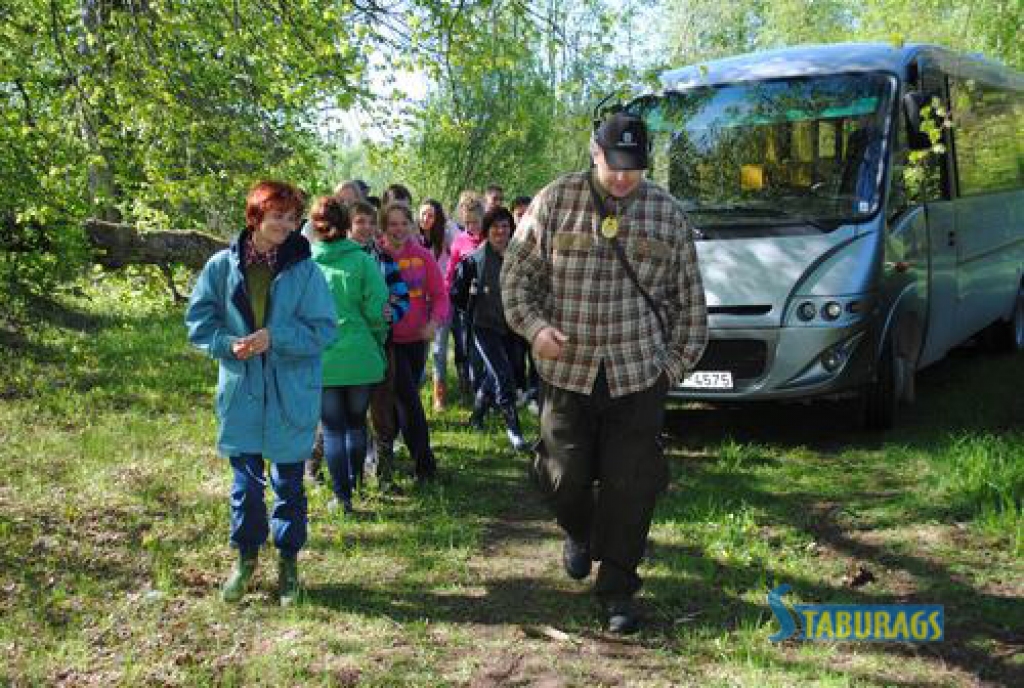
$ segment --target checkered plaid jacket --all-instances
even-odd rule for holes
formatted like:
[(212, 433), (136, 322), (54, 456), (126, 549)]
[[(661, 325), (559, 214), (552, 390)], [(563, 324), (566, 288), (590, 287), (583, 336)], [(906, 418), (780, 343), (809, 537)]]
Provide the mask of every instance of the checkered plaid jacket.
[(707, 342), (707, 311), (690, 225), (678, 202), (658, 185), (643, 179), (638, 189), (625, 199), (610, 199), (619, 219), (618, 238), (641, 284), (661, 310), (668, 336), (663, 336), (655, 314), (626, 273), (609, 241), (598, 231), (599, 216), (591, 196), (587, 173), (572, 173), (551, 183), (537, 195), (511, 240), (502, 269), (502, 289), (506, 317), (510, 326), (531, 342), (545, 326), (554, 326), (569, 337), (559, 360), (536, 360), (539, 372), (547, 383), (576, 393), (591, 393), (600, 365), (604, 365), (612, 398), (650, 388), (663, 372), (676, 384), (698, 363)]

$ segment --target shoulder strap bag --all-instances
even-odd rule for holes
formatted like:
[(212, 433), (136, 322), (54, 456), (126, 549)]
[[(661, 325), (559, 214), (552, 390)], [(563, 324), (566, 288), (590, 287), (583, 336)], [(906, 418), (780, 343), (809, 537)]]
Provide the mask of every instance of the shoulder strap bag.
[[(633, 267), (630, 263), (621, 244), (616, 236), (607, 237), (622, 267), (632, 283), (655, 315), (663, 338), (667, 344), (668, 338), (667, 329), (662, 315), (658, 306), (650, 295), (640, 283), (639, 279)], [(587, 178), (592, 200), (599, 216), (599, 227), (603, 222), (610, 215), (596, 187), (593, 176), (593, 170), (590, 170)]]

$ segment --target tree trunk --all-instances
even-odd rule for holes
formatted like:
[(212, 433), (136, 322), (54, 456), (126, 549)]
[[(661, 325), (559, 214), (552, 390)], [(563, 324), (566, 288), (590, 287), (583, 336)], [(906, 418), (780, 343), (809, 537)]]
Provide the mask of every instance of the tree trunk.
[(175, 230), (140, 232), (130, 225), (114, 223), (93, 219), (86, 221), (85, 228), (88, 239), (95, 250), (96, 261), (108, 268), (119, 268), (129, 264), (151, 264), (164, 266), (177, 263), (200, 270), (215, 252), (228, 246), (228, 241), (197, 231), (179, 231)]

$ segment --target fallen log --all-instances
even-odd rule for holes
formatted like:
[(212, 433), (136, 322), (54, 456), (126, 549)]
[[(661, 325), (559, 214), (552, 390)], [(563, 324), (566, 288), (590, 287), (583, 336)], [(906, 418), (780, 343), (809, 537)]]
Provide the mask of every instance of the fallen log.
[(165, 267), (172, 264), (179, 264), (199, 270), (215, 252), (228, 246), (226, 240), (202, 232), (191, 230), (169, 230), (140, 232), (134, 226), (94, 219), (85, 222), (86, 234), (94, 250), (96, 261), (107, 268), (120, 268), (130, 264), (151, 264)]

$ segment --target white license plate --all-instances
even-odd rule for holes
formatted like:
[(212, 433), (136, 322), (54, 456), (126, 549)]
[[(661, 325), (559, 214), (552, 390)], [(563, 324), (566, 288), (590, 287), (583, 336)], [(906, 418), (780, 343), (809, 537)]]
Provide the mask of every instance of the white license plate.
[(733, 389), (733, 381), (731, 371), (697, 371), (691, 373), (684, 378), (681, 387), (691, 389)]

